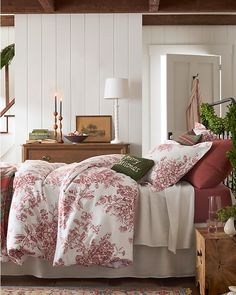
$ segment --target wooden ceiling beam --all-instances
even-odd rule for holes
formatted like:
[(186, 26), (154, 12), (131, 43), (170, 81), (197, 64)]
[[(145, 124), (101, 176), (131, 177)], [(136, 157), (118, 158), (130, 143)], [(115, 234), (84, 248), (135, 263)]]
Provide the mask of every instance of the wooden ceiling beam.
[(149, 0), (149, 12), (158, 12), (160, 3), (160, 0)]
[(200, 14), (175, 15), (174, 15), (171, 14), (167, 15), (143, 15), (142, 20), (144, 26), (161, 25), (236, 25), (236, 15), (224, 15), (216, 14), (218, 15), (204, 14), (200, 15)]
[(10, 6), (3, 7), (2, 5), (2, 13), (7, 14), (37, 14), (46, 13), (42, 10), (41, 6), (40, 8), (34, 7), (24, 7), (26, 8), (21, 7), (17, 7), (17, 6), (13, 8), (14, 7), (8, 7)]
[(133, 1), (121, 0), (117, 1), (111, 0), (53, 0), (26, 0), (22, 1), (16, 0), (2, 0), (1, 7), (3, 13), (23, 14), (28, 13), (136, 13), (149, 12), (149, 0), (137, 0)]
[(157, 13), (193, 13), (212, 13), (217, 12), (222, 13), (226, 12), (231, 13), (236, 12), (236, 0), (180, 0), (182, 1), (174, 0), (133, 0), (129, 1), (125, 0), (120, 0), (116, 1), (112, 0), (20, 0), (1, 0), (1, 13), (5, 14), (30, 13), (151, 13), (149, 12)]
[(39, 0), (26, 0), (22, 1), (16, 0), (2, 0), (1, 3), (1, 13), (4, 14), (16, 14), (21, 13), (19, 14), (38, 13), (44, 13), (44, 11), (38, 1)]
[(55, 7), (54, 0), (38, 0), (38, 1), (43, 9), (46, 13), (54, 13), (55, 9)]
[(65, 13), (140, 13), (144, 11), (147, 12), (149, 11), (149, 0), (137, 0), (133, 1), (121, 0), (118, 1), (110, 0), (56, 0), (56, 12)]
[(14, 26), (14, 16), (12, 15), (1, 15), (0, 18), (0, 25), (1, 27), (5, 27)]
[(208, 13), (213, 12), (235, 12), (236, 10), (236, 1), (234, 0), (183, 0), (179, 1), (173, 0), (164, 0), (160, 2), (159, 11), (159, 12), (172, 13), (182, 13), (187, 12), (191, 13), (204, 12)]

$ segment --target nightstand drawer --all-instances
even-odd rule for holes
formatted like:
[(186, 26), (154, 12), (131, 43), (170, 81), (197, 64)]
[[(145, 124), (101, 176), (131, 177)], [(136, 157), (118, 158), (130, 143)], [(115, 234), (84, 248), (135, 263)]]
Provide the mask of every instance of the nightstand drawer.
[(55, 149), (52, 149), (48, 150), (29, 150), (28, 153), (28, 159), (33, 160), (44, 160), (50, 162), (62, 162), (66, 163), (79, 162), (89, 157), (87, 156), (86, 158), (86, 153), (82, 153), (77, 151), (78, 150), (72, 150), (64, 149), (63, 151)]

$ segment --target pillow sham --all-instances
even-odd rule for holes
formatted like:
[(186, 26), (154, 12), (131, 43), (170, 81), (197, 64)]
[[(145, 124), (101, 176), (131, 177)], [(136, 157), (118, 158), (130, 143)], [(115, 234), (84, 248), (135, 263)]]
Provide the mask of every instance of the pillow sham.
[(179, 135), (178, 139), (177, 140), (180, 144), (185, 145), (191, 146), (197, 144), (200, 140), (202, 136), (202, 134), (197, 135), (193, 134), (190, 132), (186, 132), (186, 133)]
[(227, 157), (226, 153), (232, 149), (232, 140), (216, 140), (212, 142), (212, 147), (208, 153), (182, 178), (189, 182), (197, 188), (208, 188), (216, 186), (222, 182), (230, 173), (232, 171), (232, 167)]
[(149, 159), (143, 158), (138, 157), (129, 155), (125, 155), (119, 162), (114, 165), (113, 165), (111, 169), (117, 172), (122, 173), (128, 176), (129, 176), (136, 181), (140, 180), (153, 166), (154, 165), (154, 161)]
[(162, 144), (155, 147), (146, 157), (147, 158), (154, 160), (155, 164), (152, 169), (147, 175), (147, 181), (151, 183), (153, 191), (160, 191), (178, 182), (209, 150), (213, 144), (210, 142), (205, 142), (192, 146), (186, 146), (178, 144)]
[(211, 131), (207, 129), (206, 128), (203, 124), (196, 122), (195, 125), (195, 129), (194, 127), (193, 132), (197, 135), (201, 135), (200, 143), (201, 142), (203, 142), (217, 140), (218, 138), (218, 136)]

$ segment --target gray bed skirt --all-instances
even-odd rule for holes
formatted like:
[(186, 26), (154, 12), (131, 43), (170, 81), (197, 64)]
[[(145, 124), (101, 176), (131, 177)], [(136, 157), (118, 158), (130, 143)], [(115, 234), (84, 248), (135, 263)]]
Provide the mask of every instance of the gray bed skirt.
[(131, 266), (118, 269), (109, 268), (98, 266), (83, 267), (75, 265), (71, 266), (53, 267), (51, 263), (37, 258), (29, 257), (21, 267), (11, 262), (2, 263), (1, 270), (2, 275), (12, 275), (16, 276), (31, 275), (41, 278), (108, 278), (131, 277), (143, 278), (148, 277), (160, 278), (169, 277), (180, 277), (195, 276), (195, 253), (194, 246), (190, 249), (185, 249), (177, 250), (176, 254), (174, 254), (165, 247), (151, 247), (138, 245), (134, 247), (134, 262)]

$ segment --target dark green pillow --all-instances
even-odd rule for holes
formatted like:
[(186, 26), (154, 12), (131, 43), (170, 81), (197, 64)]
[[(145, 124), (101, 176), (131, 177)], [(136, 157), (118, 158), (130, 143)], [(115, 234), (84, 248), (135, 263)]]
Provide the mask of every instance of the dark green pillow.
[(125, 155), (122, 159), (111, 168), (117, 172), (125, 174), (129, 176), (136, 181), (140, 180), (153, 166), (154, 165), (154, 161), (149, 159), (143, 158), (138, 157), (129, 155)]

